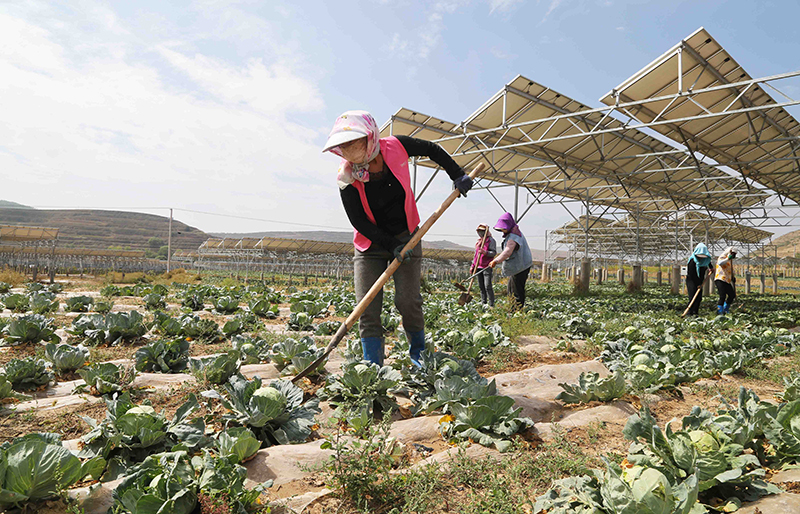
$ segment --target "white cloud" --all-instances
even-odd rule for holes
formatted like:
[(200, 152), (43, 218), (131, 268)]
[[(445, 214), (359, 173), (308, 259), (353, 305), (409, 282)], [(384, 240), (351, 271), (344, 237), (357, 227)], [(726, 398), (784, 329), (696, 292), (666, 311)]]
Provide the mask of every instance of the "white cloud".
[[(26, 11), (0, 14), (0, 74), (3, 78), (2, 123), (0, 127), (0, 168), (3, 172), (2, 198), (37, 205), (68, 205), (77, 207), (151, 205), (186, 207), (216, 205), (219, 211), (277, 219), (296, 208), (297, 198), (317, 194), (335, 200), (334, 162), (319, 152), (319, 128), (302, 125), (296, 114), (320, 111), (325, 106), (317, 88), (294, 71), (292, 63), (279, 58), (268, 63), (264, 57), (235, 62), (189, 50), (191, 43), (178, 39), (153, 46), (134, 37), (111, 12), (99, 4), (84, 3), (78, 16), (65, 16), (37, 5)], [(330, 224), (347, 225), (339, 203), (314, 201), (309, 203), (301, 221), (318, 214)]]
[(515, 58), (516, 56), (496, 47), (490, 48), (490, 52), (495, 58), (503, 60), (509, 60)]
[(614, 30), (621, 31), (625, 31), (625, 27), (623, 26), (619, 26)]
[(525, 0), (489, 0), (490, 8), (490, 13), (494, 13), (495, 11), (502, 12), (507, 12), (517, 5), (523, 2)]
[(557, 9), (562, 2), (564, 0), (551, 0), (549, 7), (542, 20), (543, 23), (551, 13)]

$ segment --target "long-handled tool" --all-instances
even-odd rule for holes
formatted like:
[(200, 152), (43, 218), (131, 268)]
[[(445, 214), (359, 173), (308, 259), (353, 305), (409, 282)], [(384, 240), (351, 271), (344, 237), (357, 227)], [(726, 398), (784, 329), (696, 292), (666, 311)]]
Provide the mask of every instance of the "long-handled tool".
[[(466, 289), (466, 291), (461, 294), (458, 299), (458, 305), (462, 306), (468, 303), (473, 299), (471, 295), (471, 288), (475, 277), (481, 272), (479, 271), (476, 273), (471, 275), (469, 279), (469, 284)], [(473, 259), (476, 269), (479, 261), (480, 252), (482, 252), (484, 243), (485, 243), (487, 234), (489, 229), (485, 230), (480, 242), (480, 246), (476, 249), (475, 258)], [(472, 265), (470, 271), (471, 273), (473, 270)]]
[[(401, 264), (398, 260), (394, 259), (387, 268), (357, 305), (352, 312), (341, 325), (326, 348), (323, 354), (291, 380), (294, 384), (313, 370), (318, 368), (321, 364), (338, 345), (350, 329), (360, 317), (378, 293)], [(404, 247), (401, 254), (413, 249), (432, 226), (452, 203), (459, 197), (459, 190), (454, 190), (437, 209), (413, 235), (409, 241)], [(480, 162), (469, 175), (473, 180), (478, 177), (486, 165)]]
[(709, 268), (704, 279), (702, 283), (698, 288), (691, 301), (684, 312), (683, 311), (682, 317), (685, 317), (701, 292), (711, 274), (711, 268)]
[[(467, 292), (467, 287), (466, 287), (462, 284), (458, 282), (453, 281), (452, 284), (458, 289), (463, 292)], [(481, 273), (486, 268), (481, 268), (476, 272), (463, 280), (467, 281), (475, 277)]]

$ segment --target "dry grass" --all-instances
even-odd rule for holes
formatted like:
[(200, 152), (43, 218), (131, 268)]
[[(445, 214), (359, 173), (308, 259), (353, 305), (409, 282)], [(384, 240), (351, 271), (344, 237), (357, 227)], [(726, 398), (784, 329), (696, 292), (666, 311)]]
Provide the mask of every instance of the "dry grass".
[(28, 281), (27, 277), (23, 274), (6, 267), (0, 270), (0, 282), (5, 282), (10, 284), (13, 286), (18, 286)]

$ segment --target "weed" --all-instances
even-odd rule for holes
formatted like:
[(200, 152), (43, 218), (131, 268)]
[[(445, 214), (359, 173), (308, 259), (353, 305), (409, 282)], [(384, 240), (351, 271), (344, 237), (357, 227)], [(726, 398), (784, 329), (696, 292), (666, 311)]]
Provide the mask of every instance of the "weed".
[(26, 276), (16, 271), (11, 268), (6, 267), (0, 270), (0, 282), (4, 282), (12, 285), (13, 286), (18, 286), (28, 281), (27, 280)]
[(515, 344), (510, 346), (503, 346), (495, 347), (490, 355), (486, 359), (492, 372), (500, 373), (519, 364), (526, 362), (526, 353), (521, 351)]
[(331, 481), (343, 501), (364, 512), (374, 512), (377, 505), (395, 505), (402, 500), (403, 495), (396, 483), (399, 478), (390, 473), (402, 458), (402, 448), (395, 439), (390, 437), (390, 413), (387, 412), (382, 422), (377, 425), (370, 423), (363, 430), (362, 439), (347, 438), (341, 426), (337, 426), (337, 431), (323, 443), (322, 448), (333, 449), (335, 454), (325, 467)]
[(744, 376), (762, 381), (767, 381), (778, 386), (783, 386), (783, 378), (789, 376), (791, 372), (800, 369), (800, 355), (796, 352), (786, 357), (773, 359), (765, 363), (761, 362), (745, 367), (741, 372)]

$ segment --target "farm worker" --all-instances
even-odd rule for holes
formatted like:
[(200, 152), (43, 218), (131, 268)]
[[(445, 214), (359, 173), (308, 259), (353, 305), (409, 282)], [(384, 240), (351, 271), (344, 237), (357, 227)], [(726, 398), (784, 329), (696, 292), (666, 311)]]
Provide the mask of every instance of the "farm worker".
[(503, 233), (502, 252), (495, 257), (489, 264), (492, 269), (499, 263), (503, 263), (503, 273), (508, 278), (508, 291), (513, 310), (521, 309), (525, 303), (525, 286), (532, 263), (532, 255), (526, 239), (522, 234), (512, 215), (506, 212), (500, 217), (495, 225), (494, 229)]
[[(698, 243), (688, 261), (687, 267), (686, 286), (690, 304), (688, 312), (689, 315), (698, 315), (703, 296), (702, 285), (709, 270), (713, 270), (710, 253), (707, 247), (704, 243)], [(697, 292), (697, 298), (694, 297)]]
[[(422, 251), (421, 244), (403, 254), (402, 249), (416, 231), (420, 220), (411, 184), (408, 163), (409, 157), (427, 156), (444, 169), (461, 195), (465, 196), (472, 186), (472, 180), (442, 147), (432, 142), (405, 136), (380, 137), (378, 127), (373, 117), (367, 111), (348, 111), (338, 117), (323, 149), (342, 157), (338, 170), (337, 180), (344, 209), (354, 229), (354, 276), (356, 297), (359, 302), (395, 258), (402, 264), (393, 275), (395, 286), (395, 304), (402, 317), (402, 323), (410, 344), (410, 358), (416, 366), (425, 347), (424, 322), (420, 290)], [(368, 306), (360, 319), (359, 326), (364, 360), (382, 365), (384, 358), (383, 330), (380, 318), (382, 303), (382, 290)]]
[(477, 228), (478, 239), (475, 245), (476, 250), (470, 270), (470, 274), (480, 270), (477, 276), (479, 286), (481, 294), (481, 302), (493, 307), (495, 302), (495, 297), (492, 283), (493, 269), (489, 265), (492, 259), (497, 253), (495, 240), (490, 233), (488, 225), (484, 224), (480, 224)]
[(717, 267), (715, 277), (715, 285), (719, 294), (718, 307), (718, 314), (723, 315), (728, 313), (730, 306), (736, 297), (735, 286), (736, 279), (734, 275), (733, 262), (737, 254), (736, 250), (729, 246), (717, 259)]

